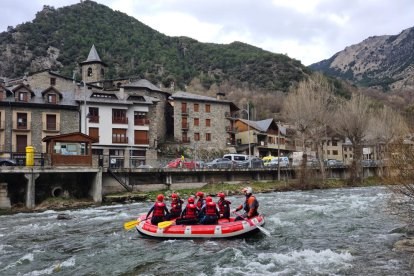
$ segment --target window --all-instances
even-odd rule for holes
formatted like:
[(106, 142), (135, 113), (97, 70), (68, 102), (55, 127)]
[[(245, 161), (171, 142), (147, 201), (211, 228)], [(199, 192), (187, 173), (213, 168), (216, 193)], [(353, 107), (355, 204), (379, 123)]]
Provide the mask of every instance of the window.
[(147, 118), (147, 113), (145, 112), (134, 111), (134, 125), (147, 125), (149, 124), (149, 120)]
[(95, 123), (99, 123), (99, 108), (95, 107), (89, 107), (89, 122)]
[(206, 141), (211, 141), (211, 133), (206, 133)]
[(338, 150), (333, 150), (332, 153), (334, 155), (338, 155)]
[(333, 140), (332, 142), (332, 146), (337, 146), (337, 140)]
[(194, 103), (194, 112), (199, 112), (199, 104), (198, 103)]
[(17, 129), (27, 129), (27, 113), (17, 113)]
[(331, 141), (329, 139), (327, 142), (327, 146), (329, 146)]
[(200, 133), (194, 133), (194, 141), (199, 141), (200, 139)]
[(50, 85), (52, 86), (56, 85), (56, 78), (50, 78)]
[(183, 114), (187, 114), (188, 112), (187, 107), (187, 103), (183, 102), (181, 104), (181, 110)]
[(327, 150), (327, 154), (329, 155), (330, 154), (330, 150)]
[(18, 97), (19, 101), (22, 102), (27, 102), (28, 100), (28, 96), (26, 92), (19, 92)]
[(344, 156), (345, 160), (347, 158), (347, 154), (345, 154)]
[(98, 140), (99, 143), (99, 128), (93, 127), (89, 127), (89, 136), (90, 136)]
[(112, 129), (112, 143), (128, 143), (128, 138), (126, 134), (127, 129)]
[(56, 115), (54, 114), (46, 114), (46, 130), (57, 130)]
[(206, 104), (205, 107), (205, 112), (210, 113), (211, 112), (211, 108), (210, 104)]
[(93, 69), (89, 67), (87, 70), (87, 76), (90, 77), (93, 75), (92, 70)]
[(206, 119), (205, 122), (206, 127), (210, 127), (211, 125), (211, 119)]
[(113, 109), (112, 112), (112, 123), (119, 124), (127, 124), (128, 122), (126, 115), (126, 110), (122, 109)]
[(56, 104), (57, 100), (55, 99), (57, 99), (56, 94), (48, 94), (47, 99), (48, 99), (48, 103), (51, 103)]
[(149, 144), (149, 140), (148, 131), (144, 130), (135, 130), (134, 133), (134, 144)]
[(194, 118), (194, 126), (199, 126), (199, 118)]
[(102, 79), (104, 77), (104, 73), (105, 73), (103, 68), (101, 68), (101, 71), (100, 71)]

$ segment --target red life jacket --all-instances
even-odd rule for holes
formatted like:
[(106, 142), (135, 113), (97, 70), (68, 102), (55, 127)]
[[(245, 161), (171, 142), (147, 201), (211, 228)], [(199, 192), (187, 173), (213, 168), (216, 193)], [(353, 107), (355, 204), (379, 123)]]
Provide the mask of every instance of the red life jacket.
[(182, 200), (178, 198), (178, 199), (172, 201), (171, 203), (171, 207), (170, 212), (175, 213), (181, 213), (182, 209)]
[(206, 205), (206, 212), (205, 214), (209, 216), (212, 216), (217, 215), (216, 210), (216, 203), (214, 202), (208, 202)]
[(164, 216), (165, 207), (165, 203), (161, 202), (156, 202), (154, 205), (154, 209), (153, 216), (161, 217)]
[(199, 198), (197, 202), (196, 205), (200, 210), (202, 208), (205, 200), (204, 198), (200, 198), (200, 200)]
[(223, 213), (227, 210), (228, 211), (230, 210), (230, 206), (228, 206), (232, 203), (231, 202), (226, 200), (219, 200), (218, 203), (219, 210), (221, 214), (225, 214)]
[(197, 217), (197, 213), (196, 212), (197, 208), (195, 204), (187, 204), (186, 209), (186, 213), (184, 217), (187, 219), (197, 218), (195, 217)]

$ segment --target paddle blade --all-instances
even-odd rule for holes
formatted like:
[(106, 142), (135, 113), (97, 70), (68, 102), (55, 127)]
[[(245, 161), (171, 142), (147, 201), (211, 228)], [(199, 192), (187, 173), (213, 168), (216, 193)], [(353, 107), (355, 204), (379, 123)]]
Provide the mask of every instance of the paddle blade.
[(263, 232), (263, 233), (269, 237), (271, 237), (271, 233), (266, 229), (260, 226), (256, 225), (259, 230)]
[(158, 223), (158, 228), (162, 228), (161, 229), (171, 226), (173, 223), (173, 221), (166, 221)]
[(138, 220), (131, 221), (124, 223), (124, 229), (127, 230), (134, 228), (134, 227), (140, 223), (140, 222), (139, 218)]

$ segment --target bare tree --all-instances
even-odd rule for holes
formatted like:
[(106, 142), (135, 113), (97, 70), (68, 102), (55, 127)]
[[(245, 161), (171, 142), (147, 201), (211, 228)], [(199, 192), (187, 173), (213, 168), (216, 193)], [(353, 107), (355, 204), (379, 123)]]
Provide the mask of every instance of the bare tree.
[(370, 114), (370, 103), (366, 97), (361, 94), (353, 94), (349, 101), (345, 101), (340, 105), (335, 114), (335, 123), (330, 126), (341, 135), (348, 138), (352, 143), (354, 150), (350, 173), (350, 182), (354, 184), (362, 181), (362, 163), (361, 165), (363, 142), (369, 132)]
[[(332, 119), (332, 111), (334, 106), (335, 100), (332, 87), (324, 76), (319, 73), (315, 73), (305, 80), (300, 82), (297, 87), (288, 96), (284, 105), (284, 115), (289, 121), (295, 125), (296, 129), (300, 134), (302, 142), (302, 147), (305, 152), (305, 142), (309, 139), (316, 144), (323, 180), (325, 179), (324, 156), (322, 146), (323, 138), (326, 132), (326, 128), (330, 123)], [(302, 163), (302, 169), (305, 169), (307, 161), (307, 155), (304, 151)]]
[[(401, 114), (390, 107), (384, 105), (384, 107), (374, 112), (374, 116), (372, 116), (369, 126), (369, 132), (372, 134), (373, 140), (376, 144), (379, 150), (377, 150), (379, 159), (382, 160), (389, 159), (389, 147), (390, 143), (402, 138), (409, 133), (408, 127), (404, 118)], [(380, 145), (385, 145), (383, 150), (380, 149)]]

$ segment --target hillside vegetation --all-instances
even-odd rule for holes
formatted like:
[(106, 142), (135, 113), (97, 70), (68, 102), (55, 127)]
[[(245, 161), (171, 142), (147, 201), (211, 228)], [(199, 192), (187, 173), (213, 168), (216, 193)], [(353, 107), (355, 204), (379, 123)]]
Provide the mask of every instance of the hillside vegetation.
[(37, 71), (48, 68), (58, 71), (63, 75), (70, 76), (75, 72), (78, 79), (80, 75), (78, 63), (85, 60), (92, 45), (95, 44), (101, 58), (108, 66), (107, 78), (116, 78), (137, 75), (144, 77), (154, 83), (169, 87), (174, 82), (176, 90), (185, 88), (196, 77), (205, 89), (209, 89), (213, 84), (220, 85), (225, 82), (253, 89), (260, 89), (270, 91), (287, 91), (291, 85), (298, 82), (310, 72), (298, 61), (281, 54), (275, 54), (247, 44), (236, 42), (227, 45), (204, 43), (185, 37), (169, 37), (154, 30), (132, 17), (91, 1), (83, 1), (82, 3), (57, 9), (45, 5), (43, 10), (37, 13), (35, 20), (13, 27), (9, 27), (7, 32), (0, 33), (0, 76), (9, 77), (21, 77), (24, 73)]

